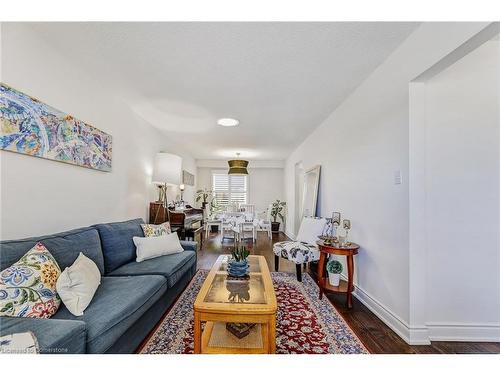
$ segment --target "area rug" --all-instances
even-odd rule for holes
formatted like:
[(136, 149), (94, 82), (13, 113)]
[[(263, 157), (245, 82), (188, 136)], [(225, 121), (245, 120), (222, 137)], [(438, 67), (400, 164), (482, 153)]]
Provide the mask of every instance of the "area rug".
[[(354, 354), (369, 353), (365, 347), (326, 297), (319, 301), (319, 291), (316, 284), (308, 274), (304, 274), (302, 283), (297, 281), (295, 275), (279, 272), (272, 272), (272, 277), (275, 289), (278, 305), (276, 334), (277, 354)], [(193, 304), (203, 282), (208, 275), (208, 271), (200, 270), (141, 349), (140, 353), (149, 354), (192, 354), (194, 349), (193, 314)]]

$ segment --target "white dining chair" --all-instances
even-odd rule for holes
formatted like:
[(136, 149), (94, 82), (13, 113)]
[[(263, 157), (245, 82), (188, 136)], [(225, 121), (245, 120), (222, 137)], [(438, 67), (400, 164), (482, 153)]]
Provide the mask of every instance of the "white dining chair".
[(217, 218), (207, 218), (205, 221), (205, 237), (208, 238), (209, 238), (209, 234), (212, 226), (216, 226), (217, 228), (217, 232), (219, 232), (221, 230), (222, 220)]
[(224, 211), (226, 213), (233, 213), (238, 212), (238, 205), (234, 203), (230, 203), (226, 205)]
[(270, 214), (272, 205), (270, 205), (267, 209), (261, 212), (257, 213), (256, 217), (257, 219), (257, 226), (256, 230), (261, 231), (263, 231), (267, 233), (269, 239), (272, 239), (271, 222), (271, 218)]
[(239, 207), (239, 211), (251, 214), (253, 215), (255, 212), (255, 205), (253, 204), (240, 204)]
[(221, 224), (220, 229), (221, 227), (221, 242), (223, 242), (225, 238), (230, 238), (234, 239), (235, 242), (239, 241), (240, 233), (234, 230), (234, 224), (232, 221), (235, 216), (239, 214), (235, 212), (227, 212), (222, 215)]
[(251, 234), (252, 242), (255, 243), (257, 239), (257, 224), (254, 220), (254, 215), (247, 212), (244, 213), (246, 221), (241, 224), (241, 239), (245, 240), (243, 239), (250, 238), (245, 235), (245, 234), (249, 233)]

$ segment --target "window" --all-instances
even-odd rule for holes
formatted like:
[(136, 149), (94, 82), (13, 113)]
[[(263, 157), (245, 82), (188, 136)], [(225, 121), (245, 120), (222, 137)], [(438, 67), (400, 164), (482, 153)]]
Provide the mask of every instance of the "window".
[(247, 188), (248, 184), (248, 176), (244, 175), (228, 175), (226, 171), (212, 171), (212, 188), (215, 197), (219, 205), (238, 204), (247, 204), (248, 192)]

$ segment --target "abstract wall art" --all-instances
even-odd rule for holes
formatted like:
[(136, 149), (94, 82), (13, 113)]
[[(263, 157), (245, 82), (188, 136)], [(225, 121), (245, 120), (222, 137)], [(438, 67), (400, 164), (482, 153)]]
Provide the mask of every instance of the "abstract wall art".
[(60, 111), (4, 84), (0, 83), (0, 149), (72, 164), (107, 172), (111, 171), (112, 151), (112, 136), (86, 123)]

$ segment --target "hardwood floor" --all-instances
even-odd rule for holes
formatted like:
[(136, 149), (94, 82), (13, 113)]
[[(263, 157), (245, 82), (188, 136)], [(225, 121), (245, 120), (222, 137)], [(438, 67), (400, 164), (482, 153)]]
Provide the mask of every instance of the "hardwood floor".
[[(500, 343), (456, 342), (434, 342), (430, 345), (416, 346), (409, 345), (405, 342), (357, 299), (353, 296), (353, 308), (349, 310), (345, 306), (345, 296), (325, 294), (334, 305), (352, 329), (359, 337), (370, 352), (388, 354), (407, 353), (434, 354), (445, 353), (449, 354), (462, 353), (500, 353)], [(211, 234), (208, 239), (204, 237), (202, 250), (198, 252), (198, 269), (210, 269), (219, 255), (229, 253), (233, 246), (233, 241), (227, 238), (222, 245), (220, 237), (216, 234)], [(271, 242), (264, 233), (259, 233), (257, 243), (252, 245), (251, 240), (244, 241), (253, 254), (265, 256), (270, 270), (274, 270), (274, 256), (272, 250), (272, 243), (289, 239), (282, 233), (274, 234)], [(280, 271), (295, 273), (295, 264), (282, 259), (280, 263)], [(314, 270), (307, 270), (314, 275)]]

